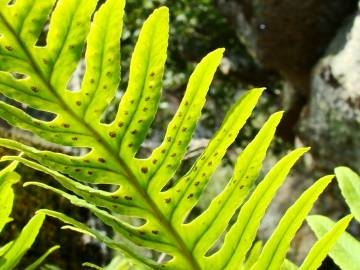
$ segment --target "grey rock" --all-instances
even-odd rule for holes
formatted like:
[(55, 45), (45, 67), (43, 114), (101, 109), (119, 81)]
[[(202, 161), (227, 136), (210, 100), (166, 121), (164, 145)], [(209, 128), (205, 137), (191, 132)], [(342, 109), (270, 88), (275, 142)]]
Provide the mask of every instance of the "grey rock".
[(341, 29), (331, 45), (325, 57), (320, 60), (313, 71), (311, 81), (311, 91), (308, 108), (304, 112), (300, 126), (300, 137), (306, 144), (312, 146), (312, 151), (316, 163), (316, 167), (327, 170), (340, 165), (346, 165), (356, 168), (360, 168), (360, 16), (357, 14)]

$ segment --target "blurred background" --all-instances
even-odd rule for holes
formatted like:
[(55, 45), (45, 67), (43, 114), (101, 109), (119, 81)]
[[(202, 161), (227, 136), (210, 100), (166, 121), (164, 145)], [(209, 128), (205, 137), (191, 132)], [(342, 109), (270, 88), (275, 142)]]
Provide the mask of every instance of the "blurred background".
[[(286, 110), (284, 118), (264, 166), (264, 173), (282, 156), (290, 149), (304, 145), (313, 147), (310, 153), (300, 162), (278, 194), (261, 226), (260, 239), (267, 239), (283, 213), (301, 192), (320, 176), (333, 173), (334, 166), (347, 165), (359, 172), (360, 168), (360, 20), (358, 0), (141, 0), (127, 0), (125, 21), (122, 39), (122, 81), (117, 98), (110, 107), (106, 117), (111, 119), (127, 82), (131, 54), (142, 24), (154, 8), (165, 5), (171, 9), (171, 28), (163, 95), (158, 115), (143, 149), (144, 155), (161, 142), (167, 124), (175, 112), (184, 92), (188, 78), (197, 62), (209, 52), (219, 47), (226, 47), (225, 56), (212, 84), (202, 118), (183, 166), (183, 172), (193, 162), (220, 125), (226, 112), (238, 97), (252, 87), (268, 87), (250, 120), (230, 150), (220, 169), (215, 174), (197, 209), (199, 211), (206, 207), (213, 196), (220, 192), (232, 173), (232, 166), (241, 150), (254, 136), (271, 113), (280, 110)], [(38, 256), (52, 243), (60, 244), (63, 248), (51, 256), (48, 262), (64, 269), (81, 269), (81, 264), (86, 261), (102, 265), (108, 263), (114, 255), (102, 245), (87, 237), (59, 229), (62, 224), (49, 219), (28, 257), (29, 261)], [(63, 199), (39, 189), (17, 187), (17, 199), (13, 216), (16, 221), (11, 224), (7, 234), (2, 236), (1, 242), (10, 239), (26, 222), (35, 210), (43, 207), (60, 210), (97, 228), (106, 231), (86, 210), (72, 207)], [(342, 218), (348, 211), (335, 184), (319, 200), (313, 212), (327, 215), (335, 219)], [(72, 149), (51, 145), (22, 131), (11, 128), (1, 121), (0, 136), (13, 138), (44, 149), (56, 149), (65, 153), (78, 154)], [(289, 258), (296, 262), (301, 262), (315, 237), (304, 225), (293, 242), (293, 248)], [(52, 181), (46, 175), (21, 167), (25, 180)], [(84, 64), (80, 64), (69, 85), (70, 88), (79, 88)], [(321, 269), (337, 269), (331, 259), (327, 259)], [(349, 230), (359, 238), (360, 228), (354, 223)]]

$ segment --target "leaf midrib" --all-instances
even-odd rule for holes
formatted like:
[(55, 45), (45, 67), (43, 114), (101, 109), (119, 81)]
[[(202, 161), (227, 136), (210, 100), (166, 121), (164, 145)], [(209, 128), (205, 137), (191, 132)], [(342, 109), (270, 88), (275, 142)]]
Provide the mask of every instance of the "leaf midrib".
[(100, 147), (105, 149), (120, 165), (124, 170), (130, 181), (129, 181), (149, 206), (152, 213), (164, 228), (172, 237), (176, 242), (177, 249), (189, 263), (193, 270), (199, 270), (201, 269), (196, 259), (186, 246), (183, 240), (174, 228), (168, 222), (152, 199), (141, 187), (135, 175), (125, 162), (112, 148), (97, 131), (77, 116), (72, 109), (64, 101), (54, 88), (44, 77), (44, 75), (29, 50), (19, 37), (0, 11), (0, 18), (13, 36), (25, 54), (27, 56), (31, 66), (41, 80), (48, 88), (59, 102), (61, 107), (63, 107), (65, 112), (68, 112), (70, 116), (74, 118), (79, 124), (91, 132), (99, 143)]

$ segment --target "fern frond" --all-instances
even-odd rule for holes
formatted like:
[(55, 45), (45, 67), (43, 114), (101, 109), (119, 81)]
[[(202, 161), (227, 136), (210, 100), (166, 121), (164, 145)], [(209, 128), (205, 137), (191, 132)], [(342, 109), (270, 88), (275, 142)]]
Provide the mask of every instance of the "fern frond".
[(348, 215), (335, 224), (331, 230), (327, 233), (312, 247), (300, 268), (300, 270), (315, 270), (320, 266), (322, 262), (325, 258), (328, 252), (329, 252), (343, 232), (345, 231), (353, 217), (352, 215)]
[[(17, 237), (17, 238), (11, 241), (0, 248), (0, 270), (14, 269), (33, 244), (37, 236), (45, 218), (45, 214), (36, 214), (25, 226)], [(15, 172), (15, 170), (19, 162), (15, 161), (0, 171), (0, 233), (1, 233), (5, 225), (13, 219), (9, 217), (12, 211), (14, 200), (14, 192), (12, 186), (16, 183), (20, 181), (20, 175)], [(30, 270), (40, 265), (46, 258), (50, 254), (60, 247), (56, 246), (49, 250), (32, 264), (25, 269)]]
[[(339, 239), (329, 253), (330, 256), (341, 269), (352, 270), (357, 269), (360, 262), (358, 254), (360, 254), (360, 242), (350, 234), (345, 232)], [(336, 176), (342, 194), (349, 207), (351, 212), (358, 222), (360, 219), (360, 206), (359, 202), (360, 194), (360, 176), (349, 168), (345, 167), (339, 167), (335, 169)], [(309, 216), (307, 220), (311, 228), (320, 240), (328, 237), (328, 235), (338, 227), (340, 222), (345, 223), (346, 217), (335, 224), (332, 220), (324, 216), (314, 215), (316, 216)]]
[[(47, 215), (57, 218), (68, 224), (66, 228), (89, 234), (115, 249), (152, 269), (233, 269), (268, 264), (267, 258), (282, 264), (291, 238), (329, 178), (320, 181), (300, 198), (298, 203), (285, 215), (283, 222), (269, 241), (255, 264), (252, 258), (256, 258), (260, 248), (253, 249), (253, 254), (246, 262), (246, 256), (253, 244), (260, 222), (273, 198), (294, 164), (309, 149), (303, 148), (293, 151), (276, 164), (252, 193), (265, 156), (283, 112), (273, 114), (250, 144), (243, 150), (236, 163), (233, 176), (224, 190), (216, 197), (205, 211), (190, 222), (188, 217), (215, 171), (254, 109), (264, 89), (254, 89), (244, 94), (229, 111), (219, 129), (195, 163), (186, 174), (178, 178), (174, 177), (183, 159), (201, 114), (212, 79), (221, 61), (225, 49), (218, 49), (205, 56), (192, 73), (180, 106), (168, 126), (162, 143), (144, 160), (136, 156), (148, 132), (157, 111), (162, 89), (162, 83), (168, 43), (169, 19), (168, 9), (164, 7), (155, 10), (144, 23), (132, 56), (128, 86), (122, 98), (114, 121), (107, 125), (100, 120), (116, 92), (120, 81), (120, 39), (125, 0), (106, 0), (94, 14), (97, 4), (96, 0), (67, 0), (51, 1), (17, 0), (14, 6), (0, 0), (0, 91), (6, 96), (34, 108), (55, 114), (55, 119), (48, 121), (40, 121), (9, 104), (0, 101), (0, 117), (15, 126), (29, 131), (51, 142), (67, 146), (90, 149), (87, 154), (80, 156), (71, 156), (49, 151), (41, 151), (15, 141), (0, 139), (0, 145), (23, 152), (26, 157), (3, 157), (3, 160), (16, 160), (28, 166), (51, 175), (65, 190), (58, 189), (38, 182), (27, 183), (58, 193), (76, 206), (87, 208), (103, 222), (121, 236), (122, 241), (116, 241), (57, 211), (41, 210), (39, 216)], [(80, 91), (70, 91), (66, 86), (79, 61), (85, 46), (86, 70)], [(133, 252), (133, 244), (165, 253), (171, 258), (163, 263)], [(56, 1), (46, 42), (44, 47), (35, 46), (47, 18)], [(269, 255), (273, 243), (278, 241), (281, 234), (286, 235), (287, 239), (276, 252), (274, 258)], [(114, 184), (116, 189), (113, 193), (88, 184)], [(226, 240), (217, 252), (207, 255), (224, 233)], [(139, 218), (145, 221), (143, 225), (136, 226), (125, 220), (122, 216)], [(240, 207), (240, 212), (235, 224), (227, 231), (228, 223)], [(288, 231), (289, 219), (296, 213), (300, 214), (296, 222)], [(19, 79), (11, 73), (22, 74), (24, 78)]]
[[(341, 235), (338, 241), (329, 252), (330, 257), (334, 260), (335, 263), (343, 269), (350, 270), (356, 270), (360, 264), (360, 257), (357, 255), (360, 254), (360, 241), (359, 241), (349, 233), (345, 232), (345, 233)], [(336, 223), (329, 218), (319, 215), (312, 215), (307, 218), (307, 221), (311, 228), (319, 239), (325, 237), (329, 231), (330, 231), (334, 228)]]
[(345, 167), (336, 167), (335, 172), (341, 192), (346, 202), (349, 207), (351, 212), (354, 216), (357, 221), (360, 222), (360, 204), (359, 200), (360, 196), (360, 176), (349, 168)]

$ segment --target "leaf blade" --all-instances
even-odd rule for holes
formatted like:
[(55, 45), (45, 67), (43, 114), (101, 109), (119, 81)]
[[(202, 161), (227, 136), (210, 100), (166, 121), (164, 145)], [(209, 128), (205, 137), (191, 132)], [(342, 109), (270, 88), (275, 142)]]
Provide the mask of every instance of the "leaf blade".
[[(308, 148), (300, 148), (295, 150), (280, 160), (270, 171), (265, 177), (263, 181), (259, 184), (251, 196), (241, 209), (237, 220), (225, 237), (224, 245), (218, 252), (211, 256), (205, 258), (204, 265), (206, 266), (215, 265), (217, 267), (226, 269), (243, 262), (248, 251), (256, 235), (256, 231), (260, 224), (260, 221), (276, 192), (285, 179), (291, 168), (300, 157), (310, 149)], [(221, 265), (217, 265), (220, 261)]]
[(286, 254), (292, 238), (301, 225), (308, 213), (319, 196), (332, 180), (334, 176), (330, 175), (322, 178), (317, 181), (301, 195), (299, 199), (289, 208), (281, 219), (277, 227), (270, 238), (265, 245), (257, 262), (253, 267), (252, 270), (268, 269), (278, 269), (278, 266), (284, 262)]
[(360, 194), (360, 176), (353, 171), (349, 168), (345, 167), (339, 167), (335, 169), (335, 173), (341, 190), (341, 192), (352, 213), (358, 222), (360, 222), (360, 200), (359, 202)]
[(352, 215), (348, 215), (336, 223), (331, 230), (327, 233), (313, 245), (311, 249), (300, 267), (300, 270), (314, 270), (318, 269), (328, 253), (341, 235), (345, 231), (353, 217)]
[[(338, 241), (330, 251), (329, 254), (336, 264), (343, 269), (350, 270), (357, 270), (360, 263), (360, 257), (357, 255), (360, 254), (360, 242), (353, 237), (349, 233), (345, 232), (340, 237)], [(307, 221), (311, 228), (318, 238), (322, 237), (333, 228), (335, 224), (332, 220), (326, 217), (318, 215), (312, 215), (307, 218)]]

